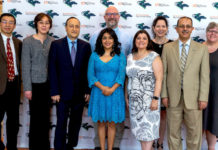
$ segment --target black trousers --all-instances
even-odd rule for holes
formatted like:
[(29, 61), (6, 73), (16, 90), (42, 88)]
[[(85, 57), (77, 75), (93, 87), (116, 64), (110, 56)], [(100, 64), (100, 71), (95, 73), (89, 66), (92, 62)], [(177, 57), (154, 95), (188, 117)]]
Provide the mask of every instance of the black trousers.
[[(61, 99), (59, 103), (57, 103), (57, 123), (55, 133), (55, 137), (54, 144), (55, 150), (72, 150), (72, 147), (76, 147), (77, 146), (79, 133), (82, 121), (82, 115), (84, 107), (84, 102), (79, 103), (81, 104), (76, 104), (72, 102), (76, 99), (74, 99), (66, 101)], [(67, 125), (68, 119), (69, 117), (68, 132), (67, 134)]]
[[(17, 150), (17, 136), (19, 129), (19, 113), (20, 95), (20, 88), (18, 85), (18, 77), (15, 77), (15, 80), (11, 82), (7, 82), (6, 88), (5, 92), (1, 95), (0, 96), (0, 121), (1, 123), (3, 119), (6, 112), (7, 117), (6, 124), (7, 146), (7, 150)], [(4, 143), (0, 140), (0, 150), (4, 150), (4, 146), (5, 147)], [(1, 129), (0, 131), (0, 136), (1, 134)]]
[(29, 101), (30, 115), (30, 121), (29, 140), (29, 146), (30, 150), (50, 150), (49, 134), (50, 124), (50, 107), (51, 101), (49, 93), (49, 85), (46, 81), (46, 83), (33, 83), (32, 86), (32, 100)]

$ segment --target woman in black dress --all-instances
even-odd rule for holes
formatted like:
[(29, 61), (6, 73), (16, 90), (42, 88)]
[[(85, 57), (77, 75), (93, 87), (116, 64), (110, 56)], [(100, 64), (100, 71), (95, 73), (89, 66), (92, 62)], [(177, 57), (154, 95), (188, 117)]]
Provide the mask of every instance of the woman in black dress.
[[(168, 30), (168, 22), (166, 18), (162, 16), (158, 16), (158, 17), (154, 19), (152, 26), (152, 30), (154, 37), (154, 39), (152, 39), (152, 44), (154, 51), (158, 53), (161, 56), (163, 48), (163, 45), (169, 42), (172, 42), (172, 40), (167, 39), (166, 34), (167, 36)], [(160, 137), (157, 142), (156, 144), (154, 141), (153, 145), (153, 148), (157, 148), (158, 150), (162, 150), (163, 148), (163, 142), (166, 126), (166, 109), (162, 104), (161, 109), (161, 115), (160, 126), (159, 133)]]
[(206, 137), (208, 145), (208, 150), (215, 150), (215, 147), (217, 139), (216, 137), (218, 136), (218, 23), (212, 22), (211, 22), (206, 29), (206, 38), (207, 38), (206, 42), (202, 43), (208, 46), (209, 55), (210, 59), (210, 88), (208, 104), (207, 108), (204, 110), (203, 119), (203, 128), (206, 132)]

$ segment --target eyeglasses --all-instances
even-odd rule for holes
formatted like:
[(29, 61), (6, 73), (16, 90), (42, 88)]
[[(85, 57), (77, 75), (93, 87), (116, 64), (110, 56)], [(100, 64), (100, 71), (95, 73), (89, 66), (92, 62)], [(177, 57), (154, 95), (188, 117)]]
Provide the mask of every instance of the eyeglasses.
[(2, 21), (1, 22), (1, 23), (7, 25), (5, 24), (14, 25), (14, 21), (8, 21), (4, 20)]
[(118, 13), (106, 13), (106, 16), (118, 16), (120, 14)]
[(179, 25), (178, 27), (184, 29), (186, 28), (189, 29), (193, 27), (190, 25), (185, 25), (187, 26), (183, 25)]
[(211, 34), (214, 33), (214, 34), (218, 34), (218, 31), (210, 30), (206, 31)]

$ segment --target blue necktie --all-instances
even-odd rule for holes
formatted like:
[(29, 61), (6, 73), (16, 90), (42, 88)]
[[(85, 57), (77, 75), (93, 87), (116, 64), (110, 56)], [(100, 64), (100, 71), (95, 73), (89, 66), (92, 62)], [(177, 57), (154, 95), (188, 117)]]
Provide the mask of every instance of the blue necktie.
[(74, 47), (75, 42), (74, 41), (72, 42), (71, 55), (72, 64), (74, 67), (76, 55), (75, 45)]

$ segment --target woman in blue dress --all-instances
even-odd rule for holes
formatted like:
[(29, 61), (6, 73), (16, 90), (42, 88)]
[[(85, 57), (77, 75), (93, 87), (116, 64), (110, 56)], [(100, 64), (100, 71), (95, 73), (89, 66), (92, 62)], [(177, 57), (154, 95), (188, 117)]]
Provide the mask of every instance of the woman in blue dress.
[(99, 139), (101, 150), (105, 150), (105, 132), (106, 126), (108, 126), (107, 130), (108, 146), (108, 150), (112, 150), (116, 129), (115, 127), (117, 123), (122, 123), (125, 119), (125, 109), (124, 86), (126, 61), (125, 55), (120, 52), (120, 44), (116, 35), (114, 31), (110, 28), (104, 28), (100, 33), (97, 39), (96, 44), (95, 52), (93, 52), (91, 56), (89, 61), (88, 72), (88, 79), (90, 88), (92, 88), (90, 100), (89, 104), (88, 115), (92, 117), (93, 122), (98, 122), (98, 131)]

